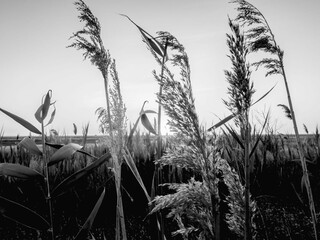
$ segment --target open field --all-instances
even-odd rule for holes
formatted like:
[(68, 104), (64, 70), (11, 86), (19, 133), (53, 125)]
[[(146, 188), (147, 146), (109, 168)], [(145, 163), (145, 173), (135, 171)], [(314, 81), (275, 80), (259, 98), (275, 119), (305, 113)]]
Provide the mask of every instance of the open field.
[[(53, 128), (48, 132), (48, 126), (54, 122), (59, 101), (51, 88), (41, 97), (36, 111), (32, 112), (36, 125), (10, 111), (4, 106), (0, 106), (0, 112), (36, 136), (24, 137), (4, 137), (5, 129), (0, 129), (0, 239), (73, 240), (139, 239), (172, 240), (225, 240), (318, 239), (320, 226), (320, 134), (317, 126), (314, 134), (301, 135), (299, 131), (285, 67), (284, 50), (279, 46), (266, 18), (260, 10), (246, 0), (234, 0), (236, 16), (228, 19), (229, 32), (225, 35), (228, 52), (229, 69), (224, 69), (227, 96), (222, 101), (228, 114), (208, 128), (202, 124), (198, 114), (192, 85), (190, 61), (184, 45), (171, 33), (164, 31), (157, 32), (155, 37), (147, 32), (127, 15), (119, 15), (138, 31), (158, 66), (152, 73), (159, 89), (156, 93), (157, 112), (148, 106), (148, 100), (142, 102), (136, 120), (128, 127), (127, 108), (122, 95), (116, 61), (104, 44), (100, 22), (83, 0), (76, 0), (74, 4), (82, 27), (70, 36), (68, 48), (75, 49), (100, 72), (104, 85), (105, 103), (95, 110), (98, 124), (97, 131), (105, 136), (88, 136), (90, 123), (82, 126), (82, 136), (64, 136)], [(265, 78), (276, 74), (283, 83), (285, 100), (277, 105), (293, 128), (294, 135), (279, 134), (271, 121), (271, 110), (259, 114), (254, 109), (260, 101), (266, 101), (276, 84), (257, 97), (252, 74), (254, 70), (262, 72)], [(164, 122), (172, 134), (164, 136), (163, 132)], [(81, 132), (73, 121), (73, 135)], [(76, 107), (67, 101), (64, 107)], [(309, 133), (307, 126), (303, 124), (304, 132)], [(80, 113), (88, 113), (82, 109)]]
[[(19, 143), (25, 136), (2, 136), (0, 140), (0, 145), (5, 146), (15, 145)], [(60, 137), (61, 141), (78, 143), (79, 145), (83, 140), (83, 136), (62, 136), (64, 137)], [(87, 136), (87, 144), (93, 144), (97, 143), (97, 144), (105, 137), (103, 136), (89, 136), (91, 135)], [(291, 134), (288, 134), (284, 135), (278, 136), (279, 138), (281, 137), (285, 137), (286, 141), (291, 144), (295, 144), (296, 138), (295, 140), (295, 135)], [(307, 141), (313, 138), (314, 138), (314, 134), (300, 134), (301, 139)], [(32, 137), (35, 141), (37, 144), (41, 144), (41, 136), (37, 137), (38, 136), (32, 136)], [(162, 136), (165, 140), (168, 136)]]

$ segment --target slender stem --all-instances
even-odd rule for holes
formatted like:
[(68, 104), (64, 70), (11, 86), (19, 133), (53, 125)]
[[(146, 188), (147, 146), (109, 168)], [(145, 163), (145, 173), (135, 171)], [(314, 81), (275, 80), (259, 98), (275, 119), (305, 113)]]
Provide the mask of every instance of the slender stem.
[(313, 197), (309, 176), (304, 153), (297, 125), (297, 123), (290, 94), (289, 88), (284, 68), (282, 59), (279, 54), (279, 56), (281, 65), (281, 69), (282, 71), (286, 89), (287, 93), (288, 101), (291, 113), (293, 125), (294, 130), (298, 148), (299, 155), (301, 162), (303, 174), (303, 181), (305, 181), (305, 183), (307, 191), (308, 198), (310, 211), (312, 220), (315, 237), (316, 240), (318, 239), (317, 232), (317, 225), (316, 227), (317, 220), (315, 207)]
[[(162, 84), (160, 84), (159, 95), (158, 113), (158, 144), (157, 148), (158, 148), (157, 154), (157, 158), (160, 159), (162, 154), (162, 144), (161, 127), (161, 106), (162, 102), (161, 100), (162, 92), (162, 88), (163, 88)], [(166, 59), (166, 55), (168, 43), (168, 37), (166, 40), (164, 53), (161, 64), (161, 81), (162, 81), (164, 73), (164, 67)]]
[(42, 138), (43, 157), (43, 160), (45, 164), (45, 177), (47, 192), (47, 199), (49, 207), (50, 226), (51, 227), (49, 231), (51, 232), (51, 239), (54, 240), (53, 220), (52, 207), (52, 201), (50, 191), (49, 177), (48, 166), (48, 161), (46, 157), (46, 151), (45, 138), (44, 125), (43, 121), (41, 122)]
[[(162, 111), (161, 107), (162, 101), (161, 102), (162, 88), (163, 88), (161, 84), (160, 87), (159, 92), (159, 96), (158, 113), (158, 130), (157, 147), (157, 159), (160, 159), (162, 154), (162, 144), (161, 127), (161, 109)], [(161, 80), (163, 76), (163, 68), (162, 66), (161, 75)]]
[(280, 63), (280, 65), (284, 81), (287, 94), (288, 102), (291, 113), (294, 131), (295, 133), (295, 137), (297, 142), (298, 150), (302, 168), (304, 181), (306, 186), (309, 204), (313, 226), (314, 233), (315, 237), (316, 240), (318, 239), (316, 226), (317, 220), (316, 213), (311, 186), (305, 157), (301, 142), (296, 119), (294, 111), (290, 93), (287, 79), (284, 67), (283, 58), (283, 54), (278, 46), (273, 33), (268, 23), (268, 22), (264, 16), (256, 7), (251, 4), (250, 4), (254, 9), (260, 13), (264, 21), (266, 26), (270, 33), (272, 39), (276, 48), (277, 48), (277, 53)]
[[(160, 159), (162, 155), (162, 144), (161, 125), (161, 120), (162, 112), (161, 114), (162, 109), (161, 106), (162, 102), (161, 99), (163, 86), (162, 83), (161, 83), (159, 89), (159, 94), (158, 113), (158, 124), (157, 151), (157, 159)], [(166, 40), (164, 53), (161, 64), (161, 82), (163, 78), (166, 58), (166, 54), (168, 43), (168, 37)], [(155, 184), (156, 184), (156, 190), (158, 185), (162, 183), (162, 173), (161, 169), (156, 166), (155, 171), (157, 180)], [(161, 230), (163, 230), (164, 226), (163, 218), (161, 213), (157, 215), (160, 219)], [(164, 231), (160, 231), (157, 237), (163, 240), (165, 238), (164, 235)]]
[[(115, 238), (116, 240), (120, 240), (122, 234), (122, 239), (125, 240), (127, 239), (126, 233), (126, 229), (125, 225), (123, 208), (121, 190), (121, 164), (119, 161), (114, 143), (113, 129), (112, 124), (110, 105), (109, 93), (108, 76), (108, 69), (109, 65), (103, 69), (102, 73), (104, 80), (105, 91), (106, 97), (107, 112), (108, 116), (109, 131), (111, 144), (110, 143), (111, 148), (112, 149), (110, 149), (113, 161), (113, 167), (115, 171), (115, 182), (117, 197), (116, 221), (116, 231)], [(103, 47), (101, 42), (101, 47), (103, 50), (103, 52), (106, 52)]]
[(250, 139), (250, 133), (249, 122), (248, 109), (245, 114), (245, 124), (244, 128), (245, 132), (245, 150), (244, 148), (245, 154), (245, 238), (246, 240), (250, 240), (252, 239), (251, 232), (251, 223), (250, 202), (250, 160), (249, 156), (250, 146), (249, 147)]

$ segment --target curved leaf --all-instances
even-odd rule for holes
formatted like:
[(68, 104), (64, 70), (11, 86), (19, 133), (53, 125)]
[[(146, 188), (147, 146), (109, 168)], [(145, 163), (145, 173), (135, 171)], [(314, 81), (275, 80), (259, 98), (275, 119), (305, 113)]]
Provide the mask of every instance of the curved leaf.
[(141, 116), (141, 121), (144, 127), (150, 132), (156, 135), (157, 134), (153, 127), (152, 126), (146, 114), (142, 113)]
[(127, 146), (130, 147), (132, 143), (132, 138), (135, 131), (137, 127), (142, 114), (150, 113), (154, 113), (156, 114), (158, 113), (152, 110), (146, 110), (144, 111), (143, 109), (145, 105), (148, 101), (144, 101), (144, 102), (140, 111), (139, 117), (137, 119), (133, 127), (130, 131), (129, 136), (127, 142)]
[(125, 154), (123, 155), (125, 160), (131, 171), (140, 185), (145, 194), (146, 197), (149, 203), (151, 200), (151, 199), (148, 193), (141, 177), (134, 161), (128, 149), (125, 149)]
[(236, 116), (233, 114), (232, 114), (223, 119), (219, 122), (213, 126), (208, 129), (207, 131), (211, 131), (221, 126), (222, 125), (223, 125)]
[(10, 200), (6, 198), (0, 196), (0, 214), (7, 218), (31, 228), (39, 230), (46, 230), (50, 228), (50, 224), (41, 216), (32, 210), (16, 202)]
[(0, 107), (0, 111), (1, 111), (7, 115), (20, 124), (26, 128), (30, 131), (37, 134), (41, 134), (41, 133), (37, 128), (27, 121), (22, 118), (11, 113), (1, 108)]
[(60, 144), (54, 143), (45, 142), (45, 145), (52, 147), (56, 149), (59, 149), (64, 146), (64, 144)]
[(142, 36), (146, 43), (150, 46), (152, 50), (162, 57), (166, 56), (166, 51), (165, 47), (150, 34), (143, 29), (132, 20), (128, 16), (124, 14), (120, 14), (120, 15), (125, 17), (135, 25), (139, 30)]
[[(46, 142), (45, 144), (48, 146), (52, 147), (56, 149), (59, 149), (63, 147), (64, 146), (66, 145), (62, 144), (50, 143)], [(95, 159), (99, 159), (97, 157), (87, 152), (80, 149), (81, 150), (77, 150), (77, 152), (78, 152), (93, 158)]]
[(71, 158), (74, 153), (82, 148), (82, 146), (78, 144), (74, 143), (70, 143), (66, 145), (65, 145), (57, 150), (52, 156), (48, 164), (48, 166), (50, 166), (59, 162), (67, 158)]
[(34, 115), (36, 119), (39, 123), (42, 123), (41, 114), (43, 106), (43, 104), (41, 104), (37, 110)]
[(74, 134), (77, 135), (77, 127), (75, 123), (73, 123), (74, 130)]
[(251, 106), (255, 105), (257, 103), (267, 96), (271, 91), (275, 88), (276, 84), (274, 86), (261, 97), (252, 104)]
[(135, 131), (139, 122), (141, 116), (139, 114), (139, 116), (136, 121), (133, 127), (130, 131), (129, 136), (127, 142), (127, 146), (131, 146), (132, 142), (132, 138)]
[(71, 188), (81, 179), (84, 177), (88, 176), (94, 170), (102, 164), (112, 156), (109, 152), (103, 155), (92, 163), (86, 167), (78, 171), (62, 181), (58, 186), (54, 188), (51, 194), (52, 197), (57, 197), (62, 195)]
[[(40, 105), (40, 106), (35, 113), (35, 117), (39, 123), (42, 123), (46, 117), (48, 113), (50, 105), (55, 103), (51, 103), (51, 100), (52, 90), (49, 90), (46, 95), (45, 98), (44, 103)], [(49, 122), (51, 123), (53, 120), (55, 112), (55, 110), (54, 110), (52, 115), (51, 113), (51, 118)], [(48, 122), (47, 126), (49, 124)]]
[(143, 114), (152, 113), (157, 114), (157, 112), (153, 110), (145, 110), (143, 111), (139, 114)]
[(26, 136), (23, 140), (22, 139), (18, 145), (19, 146), (21, 146), (25, 148), (31, 152), (32, 153), (42, 156), (42, 153), (36, 144), (31, 138), (27, 137)]
[(43, 104), (41, 117), (42, 121), (46, 118), (50, 105), (51, 100), (52, 90), (49, 90), (47, 93)]
[(14, 177), (25, 179), (35, 178), (38, 177), (44, 178), (44, 176), (38, 172), (30, 168), (19, 164), (7, 163), (0, 163), (0, 175), (4, 175)]
[(261, 140), (262, 134), (268, 121), (269, 117), (269, 113), (268, 111), (266, 118), (265, 116), (265, 120), (260, 132), (260, 134), (259, 134), (255, 143), (251, 150), (251, 151), (249, 155), (249, 160), (251, 157), (254, 153), (257, 147), (260, 140)]
[(105, 187), (94, 207), (86, 221), (74, 239), (74, 240), (85, 239), (86, 239), (87, 236), (91, 228), (95, 218), (101, 205), (105, 195)]
[[(230, 120), (237, 115), (232, 114), (223, 119), (219, 122), (213, 126), (208, 129), (207, 131), (211, 131), (219, 127), (224, 124)], [(274, 85), (271, 89), (267, 91), (264, 95), (254, 102), (251, 106), (255, 105), (257, 103), (267, 96), (274, 88), (277, 85)]]
[(229, 127), (226, 125), (225, 125), (227, 129), (232, 136), (238, 143), (241, 147), (243, 149), (245, 149), (245, 147), (239, 137), (235, 130), (231, 127), (229, 125)]
[(54, 110), (52, 111), (50, 119), (46, 125), (44, 126), (47, 126), (53, 122), (55, 116), (56, 110), (56, 109), (54, 105)]

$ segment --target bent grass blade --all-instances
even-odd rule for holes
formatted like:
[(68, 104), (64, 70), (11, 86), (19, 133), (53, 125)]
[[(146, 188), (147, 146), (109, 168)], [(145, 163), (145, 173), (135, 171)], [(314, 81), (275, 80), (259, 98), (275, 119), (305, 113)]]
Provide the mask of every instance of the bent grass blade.
[(0, 111), (1, 111), (14, 120), (26, 128), (30, 131), (34, 133), (39, 134), (41, 135), (41, 131), (39, 130), (33, 125), (27, 121), (20, 117), (5, 110), (1, 108), (0, 107)]
[(52, 197), (57, 197), (62, 195), (75, 185), (81, 179), (87, 176), (92, 173), (93, 169), (94, 170), (109, 159), (111, 158), (111, 154), (108, 152), (103, 155), (88, 166), (78, 171), (62, 181), (56, 188), (54, 188), (51, 194)]
[(23, 147), (28, 150), (32, 153), (37, 155), (42, 156), (43, 153), (42, 152), (38, 147), (34, 141), (30, 138), (28, 137), (26, 137), (18, 143), (18, 147), (19, 146)]
[(41, 216), (34, 211), (16, 202), (10, 200), (6, 198), (0, 196), (0, 214), (7, 218), (8, 218), (25, 226), (38, 230), (47, 230), (50, 228), (50, 224)]
[(87, 236), (91, 228), (95, 218), (103, 201), (105, 194), (105, 187), (94, 207), (86, 221), (74, 239), (74, 240), (85, 239), (86, 239)]
[(83, 147), (81, 145), (73, 143), (68, 143), (70, 144), (65, 145), (57, 150), (52, 156), (49, 162), (48, 161), (48, 166), (50, 166), (59, 162), (65, 159), (72, 157), (73, 154), (79, 150), (81, 150)]
[(1, 163), (0, 166), (0, 175), (4, 175), (24, 179), (38, 178), (37, 177), (44, 179), (44, 176), (38, 172), (30, 168), (19, 164), (9, 163)]

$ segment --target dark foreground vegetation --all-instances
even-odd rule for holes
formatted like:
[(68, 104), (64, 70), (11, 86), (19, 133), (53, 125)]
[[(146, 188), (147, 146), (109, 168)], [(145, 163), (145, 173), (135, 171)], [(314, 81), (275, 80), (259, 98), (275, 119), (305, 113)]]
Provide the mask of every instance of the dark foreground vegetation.
[[(264, 136), (258, 147), (253, 159), (251, 186), (252, 198), (258, 203), (254, 218), (256, 233), (256, 239), (312, 239), (312, 226), (308, 211), (308, 207), (306, 193), (301, 187), (302, 172), (297, 153), (297, 149), (290, 136), (269, 134)], [(115, 228), (115, 217), (116, 197), (115, 187), (110, 168), (106, 162), (85, 179), (79, 183), (64, 195), (54, 200), (54, 224), (57, 234), (56, 239), (72, 239), (89, 214), (95, 202), (101, 193), (103, 186), (106, 186), (106, 195), (93, 226), (92, 233), (96, 239), (113, 239)], [(148, 215), (150, 210), (143, 192), (128, 167), (123, 164), (122, 175), (124, 209), (127, 229), (128, 239), (154, 239), (155, 223), (153, 217)], [(43, 194), (36, 181), (30, 180), (21, 180), (2, 176), (0, 180), (0, 195), (23, 204), (35, 210), (43, 216), (47, 216), (47, 206)], [(146, 135), (138, 135), (134, 136), (134, 154), (135, 162), (147, 189), (151, 191), (151, 185), (155, 167), (153, 162), (156, 156), (156, 139)], [(319, 134), (310, 134), (304, 138), (304, 148), (307, 153), (313, 192), (317, 209), (319, 208), (320, 194), (320, 149)], [(1, 145), (0, 163), (17, 163), (37, 169), (41, 169), (41, 159), (19, 147)], [(80, 154), (75, 154), (72, 159), (60, 163), (50, 171), (50, 178), (53, 188), (65, 178), (90, 163), (90, 159)], [(36, 239), (40, 233), (6, 218), (0, 216), (0, 239)], [(221, 136), (218, 142), (224, 158), (228, 160), (229, 164), (239, 171), (243, 179), (243, 163), (239, 158), (236, 150), (239, 146), (228, 136)], [(185, 182), (193, 173), (182, 169), (175, 169), (163, 168), (162, 173), (162, 182)], [(86, 151), (98, 156), (106, 152), (106, 148), (102, 142), (94, 144), (89, 144), (85, 147)], [(169, 219), (165, 219), (165, 231), (168, 239), (181, 239), (181, 236), (171, 237), (171, 232), (175, 231), (177, 227), (175, 222)], [(225, 225), (222, 239), (236, 239)], [(54, 141), (58, 143), (67, 143), (71, 138), (61, 137), (55, 137)], [(176, 140), (172, 137), (167, 139), (164, 149)], [(42, 234), (40, 239), (50, 239)], [(228, 208), (224, 204), (223, 211), (227, 212)]]

